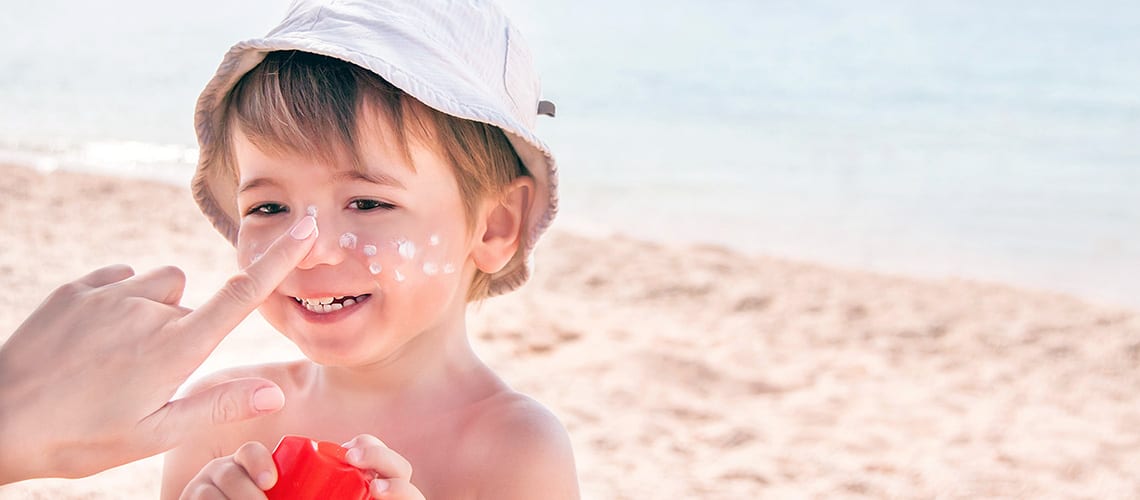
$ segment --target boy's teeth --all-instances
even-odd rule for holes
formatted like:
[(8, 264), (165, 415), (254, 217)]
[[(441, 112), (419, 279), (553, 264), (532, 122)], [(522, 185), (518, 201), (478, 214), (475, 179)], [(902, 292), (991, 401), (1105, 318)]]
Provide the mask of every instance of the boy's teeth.
[[(304, 298), (296, 298), (296, 300), (308, 310), (317, 313), (326, 313), (336, 311), (349, 306), (356, 304), (355, 297), (349, 296), (340, 296), (336, 297)], [(334, 303), (334, 301), (343, 299), (342, 303)]]
[(333, 303), (337, 299), (343, 297), (323, 297), (319, 298), (299, 298), (299, 301), (306, 305), (329, 305)]

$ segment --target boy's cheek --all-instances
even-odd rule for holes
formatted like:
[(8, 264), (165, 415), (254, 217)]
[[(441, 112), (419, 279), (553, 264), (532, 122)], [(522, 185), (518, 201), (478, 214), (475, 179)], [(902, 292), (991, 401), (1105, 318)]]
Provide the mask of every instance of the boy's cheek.
[(364, 229), (360, 231), (346, 231), (337, 236), (339, 246), (349, 259), (356, 261), (359, 269), (365, 270), (375, 282), (385, 289), (411, 286), (457, 274), (462, 266), (462, 247), (457, 247), (456, 235), (437, 231), (389, 231)]
[(254, 262), (263, 255), (263, 251), (262, 247), (259, 243), (255, 242), (244, 244), (239, 240), (239, 242), (236, 257), (237, 255), (237, 263), (240, 268), (246, 267)]
[(236, 257), (239, 268), (247, 266), (261, 257), (266, 249), (273, 239), (265, 237), (259, 233), (268, 232), (263, 229), (259, 229), (243, 223), (239, 228), (238, 236), (236, 246)]

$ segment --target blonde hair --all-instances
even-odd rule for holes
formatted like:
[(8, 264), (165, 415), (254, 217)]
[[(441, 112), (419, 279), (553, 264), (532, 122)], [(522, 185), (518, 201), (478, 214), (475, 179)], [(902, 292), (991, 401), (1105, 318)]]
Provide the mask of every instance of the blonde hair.
[[(329, 165), (349, 164), (357, 171), (365, 168), (361, 158), (360, 113), (374, 110), (396, 135), (396, 146), (414, 168), (407, 145), (410, 137), (437, 151), (452, 167), (464, 207), (469, 231), (473, 229), (478, 205), (483, 198), (501, 196), (504, 187), (519, 177), (530, 175), (502, 130), (492, 125), (459, 118), (429, 108), (372, 72), (338, 59), (300, 51), (270, 52), (263, 61), (243, 76), (226, 97), (222, 130), (218, 134), (225, 170), (236, 184), (237, 174), (231, 134), (238, 130), (253, 144), (267, 153), (297, 155)], [(467, 292), (467, 301), (481, 300), (489, 295), (491, 275), (478, 270)], [(522, 231), (516, 251), (516, 260), (525, 251), (527, 235)]]

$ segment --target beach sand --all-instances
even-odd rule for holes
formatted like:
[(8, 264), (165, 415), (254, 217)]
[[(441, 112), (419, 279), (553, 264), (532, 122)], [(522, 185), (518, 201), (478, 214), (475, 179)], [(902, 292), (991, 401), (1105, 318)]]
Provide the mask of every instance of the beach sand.
[[(588, 238), (554, 230), (539, 245), (536, 277), (519, 292), (488, 301), (470, 314), (470, 335), (478, 351), (510, 384), (542, 401), (563, 419), (574, 443), (584, 497), (598, 499), (707, 498), (1140, 498), (1140, 313), (1092, 304), (1060, 295), (971, 282), (917, 280), (741, 254), (723, 248), (683, 246), (615, 238)], [(137, 180), (0, 166), (0, 220), (4, 233), (0, 247), (0, 336), (12, 331), (52, 289), (101, 265), (126, 262), (140, 271), (166, 264), (180, 266), (189, 277), (184, 305), (200, 305), (234, 270), (232, 248), (200, 217), (187, 189)], [(157, 498), (162, 458), (155, 457), (80, 480), (34, 480), (0, 488), (0, 498)], [(296, 349), (256, 316), (228, 337), (199, 372), (232, 365), (298, 357)]]

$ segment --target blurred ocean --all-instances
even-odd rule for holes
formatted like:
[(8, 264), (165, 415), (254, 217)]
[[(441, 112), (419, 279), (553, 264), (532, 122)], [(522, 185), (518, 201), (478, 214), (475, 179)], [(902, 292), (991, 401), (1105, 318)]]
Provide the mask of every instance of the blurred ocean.
[[(1069, 292), (1093, 300), (1140, 307), (1140, 3), (1126, 0), (1057, 1), (971, 0), (938, 4), (882, 0), (858, 1), (664, 0), (650, 4), (628, 0), (509, 0), (502, 2), (528, 36), (544, 78), (544, 95), (558, 104), (558, 118), (541, 120), (540, 130), (559, 156), (563, 205), (558, 225), (596, 234), (622, 233), (649, 239), (724, 244), (741, 250), (895, 273), (973, 278)], [(158, 2), (135, 0), (88, 2), (42, 0), (6, 3), (0, 22), (0, 161), (187, 182), (196, 156), (191, 114), (195, 98), (231, 43), (263, 34), (284, 14), (285, 0)]]

